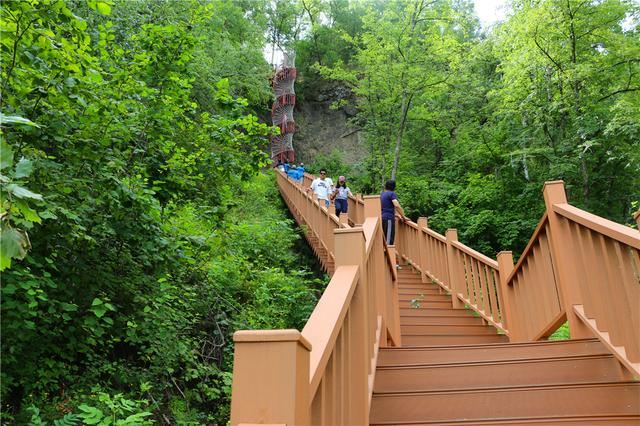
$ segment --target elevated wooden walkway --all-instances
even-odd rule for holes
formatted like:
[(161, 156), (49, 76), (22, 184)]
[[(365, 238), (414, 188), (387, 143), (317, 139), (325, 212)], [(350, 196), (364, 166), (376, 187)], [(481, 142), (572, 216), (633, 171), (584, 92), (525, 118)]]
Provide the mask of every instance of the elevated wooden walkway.
[[(544, 192), (547, 210), (516, 266), (509, 252), (502, 252), (495, 261), (458, 242), (455, 229), (443, 236), (429, 229), (423, 217), (416, 223), (398, 221), (396, 247), (384, 247), (380, 231), (379, 196), (351, 198), (348, 217), (337, 218), (304, 191), (311, 177), (301, 186), (277, 174), (282, 195), (326, 271), (333, 277), (304, 330), (237, 331), (231, 424), (412, 425), (640, 425), (640, 233), (569, 206), (560, 182), (547, 183)], [(549, 342), (546, 338), (568, 319), (572, 340)]]

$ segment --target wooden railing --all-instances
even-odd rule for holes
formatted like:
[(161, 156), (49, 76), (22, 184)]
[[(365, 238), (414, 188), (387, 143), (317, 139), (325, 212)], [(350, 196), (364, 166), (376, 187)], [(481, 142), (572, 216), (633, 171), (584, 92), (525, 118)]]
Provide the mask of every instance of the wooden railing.
[(532, 341), (548, 337), (567, 320), (572, 338), (598, 337), (619, 360), (636, 375), (640, 375), (640, 263), (640, 232), (585, 212), (568, 204), (562, 181), (545, 183), (544, 194), (546, 210), (515, 268), (511, 252), (500, 252), (495, 260), (475, 251), (457, 240), (457, 230), (448, 230), (445, 237), (428, 228), (426, 218), (422, 218), (416, 223), (398, 220), (398, 254), (422, 273), (424, 281), (431, 280), (453, 295), (454, 307), (466, 306), (478, 313), (483, 319), (508, 335), (510, 341)]
[(306, 190), (309, 186), (314, 177), (306, 172), (302, 183), (296, 182), (288, 178), (286, 174), (276, 171), (277, 181), (281, 195), (298, 223), (302, 226), (305, 236), (318, 256), (324, 269), (329, 272), (333, 272), (332, 268), (335, 262), (334, 243), (333, 233), (337, 229), (349, 227), (346, 216), (341, 219), (322, 203), (318, 202), (317, 197)]
[(299, 224), (307, 229), (307, 236), (321, 258), (330, 258), (335, 268), (332, 278), (302, 332), (295, 330), (275, 330), (239, 331), (234, 334), (235, 351), (231, 414), (231, 424), (304, 424), (367, 425), (378, 351), (380, 347), (401, 345), (394, 248), (385, 249), (382, 235), (378, 198), (362, 199), (364, 220), (361, 227), (348, 227), (345, 218), (339, 220), (304, 190), (309, 184), (301, 185), (287, 179), (284, 174), (277, 172), (278, 185), (285, 200)]

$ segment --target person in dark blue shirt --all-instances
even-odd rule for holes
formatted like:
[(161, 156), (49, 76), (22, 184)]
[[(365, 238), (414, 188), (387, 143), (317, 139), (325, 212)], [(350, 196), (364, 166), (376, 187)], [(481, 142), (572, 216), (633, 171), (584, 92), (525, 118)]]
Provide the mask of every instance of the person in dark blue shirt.
[(397, 211), (405, 221), (405, 216), (404, 211), (399, 202), (395, 190), (396, 184), (394, 180), (388, 180), (385, 184), (385, 189), (381, 194), (381, 211), (383, 231), (387, 245), (393, 245), (395, 237), (395, 212)]

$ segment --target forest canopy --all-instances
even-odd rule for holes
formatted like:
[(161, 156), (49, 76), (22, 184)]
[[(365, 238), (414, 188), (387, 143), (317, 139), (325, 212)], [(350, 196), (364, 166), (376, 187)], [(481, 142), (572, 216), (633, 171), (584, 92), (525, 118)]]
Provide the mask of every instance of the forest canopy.
[[(332, 100), (336, 109), (351, 108), (351, 128), (361, 134), (367, 155), (359, 164), (348, 164), (339, 150), (316, 157), (309, 170), (326, 167), (332, 175), (347, 174), (354, 192), (377, 193), (387, 178), (397, 179), (399, 197), (411, 217), (426, 216), (434, 229), (459, 228), (461, 240), (489, 256), (502, 249), (522, 251), (544, 208), (540, 189), (545, 181), (563, 179), (572, 204), (613, 220), (629, 224), (640, 199), (640, 4), (631, 0), (509, 0), (505, 20), (483, 29), (469, 0), (11, 0), (0, 5), (0, 182), (2, 349), (0, 381), (2, 424), (226, 424), (228, 418), (232, 355), (232, 333), (239, 328), (302, 328), (322, 286), (269, 174), (269, 136), (278, 131), (268, 124), (272, 99), (270, 80), (278, 51), (295, 52), (298, 75), (296, 90), (299, 106), (325, 86), (341, 87), (343, 96)], [(295, 140), (297, 150), (304, 151), (304, 140)]]

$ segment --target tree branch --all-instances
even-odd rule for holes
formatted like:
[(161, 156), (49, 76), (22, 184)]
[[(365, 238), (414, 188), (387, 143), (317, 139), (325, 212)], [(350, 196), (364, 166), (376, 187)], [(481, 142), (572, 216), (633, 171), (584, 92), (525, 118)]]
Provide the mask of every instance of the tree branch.
[(604, 96), (597, 100), (597, 102), (600, 102), (614, 96), (618, 94), (625, 93), (629, 92), (640, 91), (640, 87), (634, 87), (636, 88), (631, 88), (621, 89), (613, 92), (605, 96)]
[(536, 45), (540, 50), (557, 68), (560, 72), (564, 73), (563, 67), (551, 57), (547, 51), (539, 44), (537, 36), (538, 32), (538, 28), (536, 25), (536, 30), (534, 36), (534, 41)]

